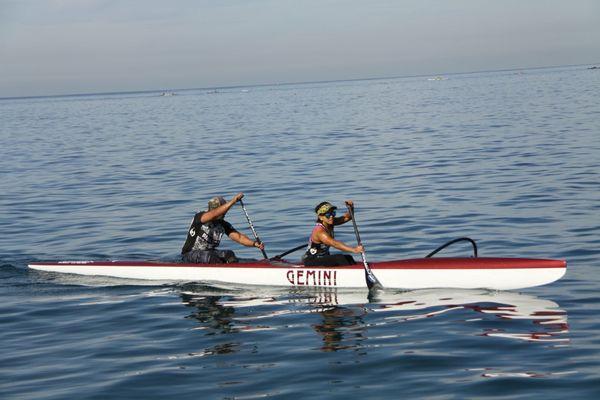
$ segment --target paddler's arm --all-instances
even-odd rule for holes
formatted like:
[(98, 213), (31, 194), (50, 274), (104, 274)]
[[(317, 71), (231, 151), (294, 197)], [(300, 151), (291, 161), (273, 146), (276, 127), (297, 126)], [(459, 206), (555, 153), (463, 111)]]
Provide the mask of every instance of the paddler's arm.
[(206, 223), (219, 218), (225, 215), (229, 210), (232, 206), (244, 197), (244, 193), (239, 193), (230, 200), (230, 201), (212, 210), (206, 212), (202, 215), (201, 220), (202, 223)]
[(315, 235), (319, 240), (322, 243), (328, 246), (330, 246), (342, 251), (354, 253), (359, 253), (363, 251), (362, 245), (354, 247), (349, 246), (340, 241), (336, 240), (324, 231), (320, 230)]
[(264, 243), (260, 242), (260, 243), (251, 239), (247, 236), (237, 231), (232, 231), (228, 236), (229, 238), (238, 243), (248, 247), (256, 247), (262, 250), (264, 250)]
[[(335, 218), (334, 221), (334, 225), (340, 225), (352, 220), (351, 214), (347, 211), (343, 216)], [(354, 209), (353, 202), (352, 200), (348, 200), (344, 202), (346, 203), (346, 205), (353, 209)]]

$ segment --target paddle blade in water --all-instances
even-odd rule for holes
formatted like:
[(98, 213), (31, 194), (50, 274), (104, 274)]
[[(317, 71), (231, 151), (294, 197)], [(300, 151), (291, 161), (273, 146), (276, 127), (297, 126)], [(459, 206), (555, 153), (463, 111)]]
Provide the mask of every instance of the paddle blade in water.
[(373, 289), (377, 290), (381, 290), (383, 287), (376, 277), (374, 275), (370, 270), (365, 269), (365, 277), (368, 289), (370, 290)]

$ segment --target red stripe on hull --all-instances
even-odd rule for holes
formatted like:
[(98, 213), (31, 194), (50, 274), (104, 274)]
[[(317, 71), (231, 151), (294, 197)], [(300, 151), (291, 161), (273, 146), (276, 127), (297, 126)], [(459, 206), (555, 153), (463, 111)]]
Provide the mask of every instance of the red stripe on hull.
[(542, 259), (514, 258), (478, 258), (430, 258), (388, 261), (382, 262), (378, 262), (370, 264), (372, 269), (511, 269), (534, 268), (566, 268), (566, 261), (562, 260)]
[[(566, 261), (562, 260), (518, 258), (491, 258), (480, 257), (476, 258), (431, 258), (398, 260), (368, 263), (373, 270), (382, 269), (438, 269), (442, 270), (455, 269), (461, 270), (470, 269), (518, 269), (541, 268), (566, 268)], [(64, 262), (30, 263), (34, 265), (77, 266), (128, 267), (154, 267), (167, 268), (171, 267), (200, 268), (277, 268), (288, 269), (299, 265), (294, 263), (262, 261), (247, 263), (217, 264), (197, 264), (138, 261), (90, 261), (88, 262)], [(310, 269), (324, 268), (329, 269), (364, 269), (363, 264), (357, 264), (350, 266), (311, 266)]]

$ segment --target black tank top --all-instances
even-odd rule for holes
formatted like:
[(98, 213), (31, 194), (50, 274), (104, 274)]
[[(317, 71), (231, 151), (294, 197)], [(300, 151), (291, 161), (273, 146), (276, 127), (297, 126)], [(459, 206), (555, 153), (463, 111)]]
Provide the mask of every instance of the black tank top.
[(222, 235), (224, 234), (228, 235), (235, 231), (231, 224), (224, 220), (220, 219), (211, 221), (205, 224), (201, 223), (201, 218), (204, 212), (200, 212), (195, 215), (189, 228), (184, 246), (182, 248), (181, 255), (193, 250), (213, 250), (219, 246)]
[(310, 235), (307, 250), (303, 258), (312, 257), (319, 257), (326, 256), (330, 254), (330, 246), (326, 245), (322, 243), (314, 243), (311, 238), (317, 229), (322, 228), (326, 230), (330, 234), (333, 239), (334, 235), (333, 231), (329, 232), (323, 224), (317, 223)]

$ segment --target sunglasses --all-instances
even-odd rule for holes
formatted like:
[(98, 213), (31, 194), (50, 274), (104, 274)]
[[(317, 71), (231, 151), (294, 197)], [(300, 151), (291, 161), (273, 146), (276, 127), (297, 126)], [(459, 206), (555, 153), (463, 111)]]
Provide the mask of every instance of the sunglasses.
[(334, 217), (336, 216), (336, 212), (334, 211), (329, 211), (323, 214), (322, 215), (328, 218)]

